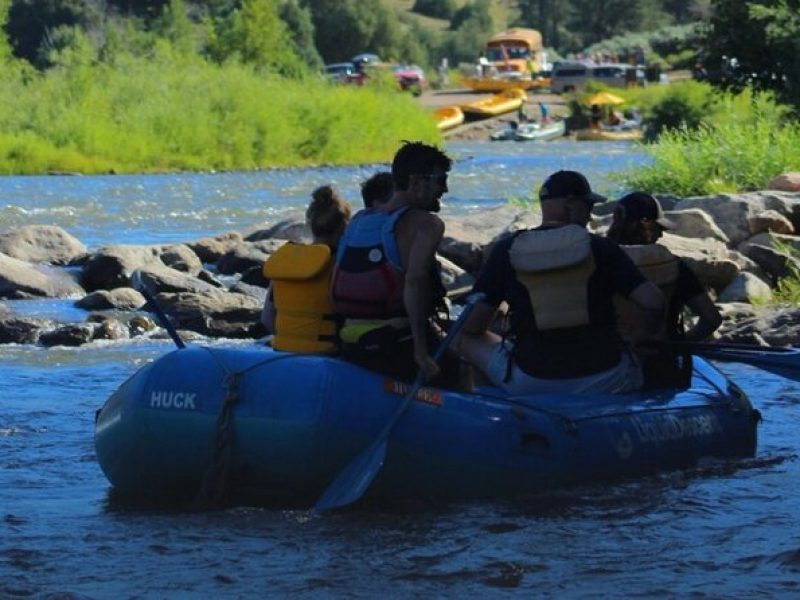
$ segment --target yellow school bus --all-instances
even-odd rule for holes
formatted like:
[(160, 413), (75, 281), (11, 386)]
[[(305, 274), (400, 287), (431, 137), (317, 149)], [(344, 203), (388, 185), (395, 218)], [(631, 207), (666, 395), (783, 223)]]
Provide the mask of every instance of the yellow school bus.
[(529, 78), (532, 72), (538, 72), (541, 67), (542, 37), (540, 32), (534, 29), (518, 28), (513, 28), (506, 31), (493, 35), (486, 44), (485, 55), (489, 63), (501, 74), (518, 75), (522, 78)]
[(542, 69), (543, 53), (542, 35), (538, 30), (523, 28), (512, 28), (506, 31), (493, 35), (486, 43), (481, 61), (477, 65), (478, 72), (463, 81), (471, 88), (481, 91), (492, 91), (506, 89), (513, 87), (528, 89), (537, 85), (531, 76)]

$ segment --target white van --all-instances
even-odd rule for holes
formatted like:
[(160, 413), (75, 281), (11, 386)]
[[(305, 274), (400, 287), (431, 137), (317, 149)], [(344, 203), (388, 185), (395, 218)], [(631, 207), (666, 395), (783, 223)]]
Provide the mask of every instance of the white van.
[(551, 92), (558, 93), (572, 92), (583, 87), (591, 75), (594, 63), (590, 61), (583, 62), (579, 61), (559, 61), (555, 63), (551, 76), (550, 87)]
[(645, 85), (645, 74), (643, 68), (638, 68), (628, 64), (620, 63), (604, 63), (593, 67), (591, 78), (610, 86), (622, 88), (637, 85)]
[(632, 85), (645, 85), (645, 75), (643, 69), (622, 63), (607, 63), (597, 64), (590, 61), (584, 62), (560, 62), (555, 65), (551, 78), (550, 90), (554, 93), (574, 92), (582, 88), (590, 78), (609, 86), (622, 88)]

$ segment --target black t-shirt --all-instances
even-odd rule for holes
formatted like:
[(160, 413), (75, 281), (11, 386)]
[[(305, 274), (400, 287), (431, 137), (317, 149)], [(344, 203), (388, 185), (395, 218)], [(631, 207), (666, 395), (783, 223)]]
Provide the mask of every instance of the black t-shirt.
[(516, 278), (516, 274), (510, 262), (509, 251), (516, 235), (509, 236), (495, 244), (474, 285), (474, 291), (486, 293), (486, 303), (496, 307), (504, 300), (510, 305), (510, 330), (515, 342), (514, 360), (521, 369), (533, 377), (548, 379), (561, 379), (585, 376), (612, 368), (619, 362), (621, 355), (621, 343), (616, 331), (616, 318), (612, 298), (617, 293), (626, 297), (646, 280), (628, 256), (612, 241), (590, 233), (595, 270), (589, 279), (587, 289), (589, 325), (543, 331), (538, 330), (527, 290)]

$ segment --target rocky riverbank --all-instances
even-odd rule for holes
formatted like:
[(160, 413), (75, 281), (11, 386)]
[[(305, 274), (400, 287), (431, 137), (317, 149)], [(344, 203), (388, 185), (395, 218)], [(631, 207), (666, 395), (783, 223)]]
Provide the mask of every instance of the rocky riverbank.
[[(28, 226), (0, 235), (0, 299), (69, 298), (87, 314), (83, 323), (64, 323), (17, 314), (5, 303), (0, 303), (0, 343), (76, 346), (100, 339), (123, 339), (143, 335), (164, 335), (143, 309), (144, 299), (137, 287), (146, 286), (186, 337), (257, 338), (265, 334), (258, 320), (267, 284), (260, 272), (265, 259), (286, 241), (309, 241), (300, 213), (292, 218), (245, 231), (235, 231), (176, 245), (113, 245), (92, 250), (60, 227)], [(800, 251), (800, 192), (764, 191), (741, 194), (688, 198), (660, 198), (668, 215), (677, 225), (661, 242), (688, 263), (716, 299), (726, 320), (719, 334), (725, 340), (751, 343), (800, 344), (800, 308), (767, 305), (778, 281), (800, 266), (797, 260), (782, 253), (780, 245)], [(540, 223), (540, 215), (535, 210), (508, 204), (466, 217), (446, 219), (446, 233), (440, 252), (447, 289), (455, 292), (470, 287), (490, 245), (503, 234)], [(596, 205), (592, 228), (601, 234), (608, 228), (613, 204)], [(131, 280), (135, 270), (142, 274), (136, 282)]]

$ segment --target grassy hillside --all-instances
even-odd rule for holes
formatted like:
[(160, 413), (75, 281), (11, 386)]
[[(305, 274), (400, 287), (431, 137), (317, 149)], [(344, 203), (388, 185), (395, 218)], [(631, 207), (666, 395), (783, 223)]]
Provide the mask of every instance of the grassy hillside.
[[(432, 18), (411, 12), (416, 0), (382, 0), (384, 5), (395, 10), (400, 14), (409, 16), (424, 27), (437, 31), (442, 31), (448, 29), (449, 23), (447, 20)], [(516, 2), (509, 0), (492, 0), (491, 4), (492, 16), (497, 26), (498, 31), (504, 28), (511, 17), (513, 20), (513, 12), (516, 6)], [(462, 6), (469, 0), (455, 0), (457, 6)]]

